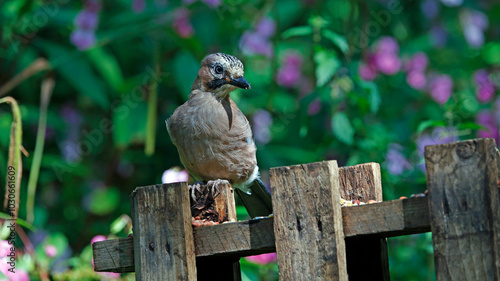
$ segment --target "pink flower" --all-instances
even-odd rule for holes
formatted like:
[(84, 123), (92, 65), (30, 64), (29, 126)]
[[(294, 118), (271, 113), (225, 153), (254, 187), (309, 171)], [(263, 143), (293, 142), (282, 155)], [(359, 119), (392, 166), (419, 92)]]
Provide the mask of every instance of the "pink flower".
[(389, 53), (386, 52), (382, 53), (376, 53), (375, 56), (375, 64), (378, 70), (383, 73), (388, 75), (392, 75), (396, 73), (400, 70), (401, 64), (401, 62), (397, 54)]
[(399, 46), (397, 42), (394, 38), (387, 36), (386, 37), (382, 37), (377, 43), (376, 48), (376, 53), (384, 53), (397, 54), (399, 51)]
[(439, 75), (434, 78), (431, 82), (429, 87), (430, 89), (430, 93), (433, 99), (440, 104), (443, 104), (447, 102), (450, 97), (452, 93), (453, 87), (453, 82), (450, 76), (445, 74), (443, 75)]
[(178, 167), (174, 167), (165, 171), (164, 172), (162, 176), (162, 183), (167, 184), (165, 183), (183, 182), (187, 182), (189, 177), (187, 172), (186, 170), (182, 170)]
[(267, 253), (269, 254), (265, 254), (250, 256), (244, 258), (249, 261), (257, 264), (264, 265), (269, 263), (274, 262), (277, 260), (277, 256), (276, 253)]
[(419, 90), (421, 90), (425, 88), (426, 84), (427, 81), (425, 76), (424, 73), (416, 70), (413, 70), (407, 74), (406, 80), (409, 85), (413, 88)]
[(47, 256), (51, 258), (56, 256), (58, 252), (56, 247), (53, 245), (46, 245), (45, 247), (44, 245), (44, 250)]
[(421, 72), (425, 71), (428, 65), (428, 57), (425, 53), (421, 52), (417, 52), (419, 53), (414, 54), (407, 62), (405, 65), (405, 71), (409, 72), (413, 70), (416, 70)]
[(91, 240), (90, 244), (92, 245), (93, 243), (107, 240), (107, 238), (105, 236), (101, 235), (98, 235), (94, 236)]
[(362, 79), (366, 81), (371, 81), (375, 79), (377, 75), (377, 71), (376, 68), (370, 65), (366, 64), (360, 64), (358, 68), (358, 74), (360, 77)]
[(11, 253), (10, 248), (13, 246), (9, 245), (9, 244), (7, 240), (1, 240), (0, 243), (0, 258), (1, 258), (5, 257)]
[(183, 38), (187, 38), (191, 37), (194, 33), (194, 31), (193, 27), (190, 22), (190, 15), (189, 11), (185, 8), (180, 8), (175, 11), (173, 23), (172, 24), (174, 29), (179, 36)]

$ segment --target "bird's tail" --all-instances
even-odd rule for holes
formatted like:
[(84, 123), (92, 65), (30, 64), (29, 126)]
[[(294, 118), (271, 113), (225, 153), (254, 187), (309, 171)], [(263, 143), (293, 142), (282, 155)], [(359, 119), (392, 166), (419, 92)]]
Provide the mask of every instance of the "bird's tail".
[(271, 194), (267, 190), (265, 186), (261, 180), (257, 178), (258, 179), (254, 180), (248, 188), (251, 190), (251, 194), (246, 193), (238, 188), (234, 188), (236, 192), (246, 208), (250, 216), (253, 218), (261, 216), (267, 216), (273, 213), (272, 209)]

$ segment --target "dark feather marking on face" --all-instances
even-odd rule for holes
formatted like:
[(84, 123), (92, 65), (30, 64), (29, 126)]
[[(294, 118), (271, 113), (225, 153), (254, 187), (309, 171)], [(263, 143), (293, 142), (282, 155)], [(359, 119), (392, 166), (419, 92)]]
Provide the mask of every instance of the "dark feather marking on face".
[(207, 85), (209, 89), (216, 89), (222, 86), (227, 83), (227, 80), (225, 79), (215, 79), (211, 81), (207, 84)]

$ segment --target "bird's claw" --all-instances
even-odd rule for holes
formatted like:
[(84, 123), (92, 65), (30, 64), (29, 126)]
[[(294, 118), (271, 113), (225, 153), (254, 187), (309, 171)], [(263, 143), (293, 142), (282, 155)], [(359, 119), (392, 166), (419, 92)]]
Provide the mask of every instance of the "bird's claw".
[(207, 187), (211, 188), (211, 192), (214, 198), (220, 193), (218, 187), (220, 185), (229, 184), (229, 181), (221, 179), (216, 179), (218, 180), (211, 180), (207, 182)]
[(191, 193), (191, 197), (194, 202), (197, 202), (197, 197), (195, 193), (195, 191), (199, 191), (197, 192), (201, 193), (200, 186), (199, 182), (194, 184), (190, 186)]

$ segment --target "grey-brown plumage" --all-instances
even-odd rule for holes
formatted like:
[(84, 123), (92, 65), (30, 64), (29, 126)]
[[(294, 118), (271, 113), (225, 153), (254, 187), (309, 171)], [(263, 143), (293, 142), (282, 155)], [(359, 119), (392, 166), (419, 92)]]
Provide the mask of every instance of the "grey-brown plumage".
[[(256, 158), (256, 149), (250, 125), (247, 119), (230, 97), (230, 92), (237, 88), (249, 89), (250, 85), (243, 76), (244, 72), (243, 64), (236, 58), (227, 54), (218, 53), (207, 56), (203, 60), (198, 75), (192, 86), (188, 101), (176, 109), (171, 117), (167, 122), (167, 128), (174, 144), (178, 150), (181, 161), (187, 170), (195, 179), (207, 181), (220, 179), (229, 181), (232, 185), (245, 191), (245, 193), (239, 192), (251, 216), (267, 215), (271, 213), (271, 205), (269, 195), (265, 190), (256, 190), (264, 187), (260, 184), (253, 184), (258, 178), (258, 168)], [(246, 198), (251, 192), (252, 198)], [(264, 206), (256, 206), (262, 203)]]

